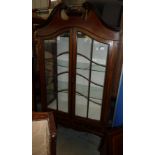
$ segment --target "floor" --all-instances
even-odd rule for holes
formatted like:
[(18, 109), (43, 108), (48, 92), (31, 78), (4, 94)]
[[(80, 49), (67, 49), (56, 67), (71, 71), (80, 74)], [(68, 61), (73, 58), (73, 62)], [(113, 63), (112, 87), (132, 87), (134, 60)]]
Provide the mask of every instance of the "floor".
[(100, 143), (100, 137), (97, 136), (89, 133), (83, 132), (79, 132), (71, 129), (65, 128), (61, 126), (58, 126), (57, 131), (57, 155), (99, 155), (98, 147)]

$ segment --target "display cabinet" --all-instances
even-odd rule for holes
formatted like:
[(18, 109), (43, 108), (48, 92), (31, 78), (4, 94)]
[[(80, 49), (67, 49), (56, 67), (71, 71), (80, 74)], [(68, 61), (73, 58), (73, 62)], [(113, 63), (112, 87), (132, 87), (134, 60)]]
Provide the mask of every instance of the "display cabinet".
[[(39, 66), (39, 71), (41, 95), (41, 111), (53, 111), (56, 117), (58, 123), (81, 130), (89, 131), (100, 135), (104, 134), (104, 130), (108, 125), (111, 108), (111, 99), (113, 98), (114, 84), (117, 83), (117, 78), (115, 78), (117, 61), (119, 56), (120, 38), (120, 32), (112, 29), (107, 26), (95, 12), (92, 5), (86, 3), (81, 7), (76, 7), (66, 8), (63, 4), (59, 4), (52, 12), (48, 19), (42, 27), (38, 28), (35, 33), (36, 47), (36, 53)], [(116, 72), (120, 72), (118, 68)]]

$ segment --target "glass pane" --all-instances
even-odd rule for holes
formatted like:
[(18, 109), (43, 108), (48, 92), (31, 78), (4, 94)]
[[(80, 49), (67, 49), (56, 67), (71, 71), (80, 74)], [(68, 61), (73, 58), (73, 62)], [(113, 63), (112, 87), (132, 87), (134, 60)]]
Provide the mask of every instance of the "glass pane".
[(77, 52), (77, 61), (76, 68), (80, 70), (77, 71), (84, 70), (86, 70), (87, 72), (87, 74), (89, 74), (88, 70), (89, 70), (90, 65), (90, 61), (85, 58), (81, 55), (80, 56)]
[(102, 100), (103, 91), (103, 87), (98, 86), (91, 83), (90, 86), (90, 97), (93, 98), (97, 99)]
[(76, 74), (76, 92), (75, 109), (75, 115), (82, 117), (87, 117), (87, 111), (88, 97), (89, 79), (90, 69), (89, 71), (90, 65), (90, 57), (91, 45), (92, 39), (87, 36), (83, 35), (82, 33), (78, 32), (77, 37), (77, 57)]
[(90, 118), (96, 120), (100, 120), (101, 112), (101, 105), (96, 104), (93, 102), (89, 101), (89, 109), (88, 118)]
[(61, 56), (60, 54), (57, 58), (58, 72), (59, 73), (63, 72), (64, 71), (68, 71), (69, 67), (67, 66), (69, 66), (68, 62), (69, 64), (68, 57), (69, 59), (69, 54), (68, 53), (64, 53), (63, 55), (63, 52)]
[(62, 54), (64, 52), (68, 52), (69, 50), (69, 33), (65, 33), (62, 35), (57, 37), (57, 55)]
[(58, 95), (58, 104), (59, 102), (58, 109), (59, 111), (68, 112), (68, 91), (64, 92), (66, 91), (62, 92), (59, 92)]
[[(55, 100), (56, 96), (55, 89), (56, 86), (54, 82), (54, 60), (55, 62), (54, 58), (56, 45), (56, 40), (54, 39), (50, 39), (52, 40), (45, 40), (44, 43), (44, 50), (45, 54), (44, 52), (45, 62), (45, 73), (46, 83), (47, 103), (48, 105)], [(54, 105), (52, 105), (52, 109), (56, 109), (56, 104)]]
[(65, 73), (58, 76), (58, 91), (65, 90), (63, 89), (68, 90), (68, 73)]
[(94, 84), (98, 85), (103, 86), (105, 76), (105, 72), (93, 71), (92, 69), (91, 74), (91, 80)]
[(69, 33), (65, 33), (61, 35), (60, 35), (53, 39), (44, 41), (45, 57), (45, 64), (46, 84), (47, 98), (47, 102), (48, 108), (57, 110), (65, 112), (68, 112), (68, 82), (69, 62)]
[(88, 80), (87, 80), (82, 77), (78, 75), (76, 77), (77, 82), (76, 83), (76, 92), (77, 92), (85, 96), (86, 98), (88, 94), (88, 87), (89, 83)]
[(91, 46), (92, 39), (89, 37), (85, 35), (80, 32), (78, 32), (77, 43), (78, 44), (77, 48), (77, 52), (78, 54), (82, 54), (84, 56), (88, 59), (90, 60), (90, 56)]
[(76, 109), (75, 113), (77, 116), (86, 117), (87, 117), (87, 98), (84, 98), (86, 97), (79, 95), (81, 94), (76, 93), (76, 108), (74, 109)]
[(92, 62), (91, 77), (90, 94), (90, 98), (88, 114), (88, 118), (94, 119), (96, 120), (100, 120), (101, 111), (102, 105), (103, 96), (104, 86), (105, 77), (106, 65), (107, 60), (108, 46), (107, 44), (99, 43), (101, 42), (94, 41), (93, 44), (93, 49), (92, 58), (93, 64)]
[(64, 34), (58, 37), (57, 38), (57, 62), (58, 68), (57, 66), (58, 80), (58, 109), (59, 111), (68, 112), (68, 81), (69, 75), (68, 77), (69, 67), (69, 35), (68, 33), (64, 33)]

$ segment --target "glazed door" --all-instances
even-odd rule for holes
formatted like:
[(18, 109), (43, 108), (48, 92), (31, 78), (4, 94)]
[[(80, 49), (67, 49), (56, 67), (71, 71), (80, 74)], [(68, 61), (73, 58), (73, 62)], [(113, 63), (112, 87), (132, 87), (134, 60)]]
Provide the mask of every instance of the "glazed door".
[(76, 80), (75, 87), (75, 116), (79, 116), (79, 117), (91, 119), (100, 121), (101, 117), (101, 111), (103, 104), (104, 106), (103, 99), (104, 86), (105, 78), (107, 61), (108, 49), (108, 44), (105, 44), (97, 41), (80, 32), (77, 32), (76, 37), (77, 44), (76, 53), (76, 73), (75, 82)]
[(45, 76), (45, 81), (46, 103), (46, 107), (49, 109), (63, 112), (68, 113), (69, 109), (69, 62), (70, 62), (69, 57), (70, 56), (69, 43), (70, 33), (68, 32), (66, 32), (52, 39), (45, 39), (44, 42), (44, 56), (45, 72), (44, 70)]
[(44, 69), (45, 79), (46, 105), (47, 109), (59, 111), (66, 113), (70, 113), (71, 116), (80, 117), (100, 121), (101, 119), (102, 106), (104, 106), (103, 98), (104, 90), (105, 78), (107, 66), (108, 48), (108, 44), (96, 41), (96, 40), (80, 32), (76, 32), (73, 28), (70, 32), (66, 32), (52, 39), (45, 39), (44, 42)]

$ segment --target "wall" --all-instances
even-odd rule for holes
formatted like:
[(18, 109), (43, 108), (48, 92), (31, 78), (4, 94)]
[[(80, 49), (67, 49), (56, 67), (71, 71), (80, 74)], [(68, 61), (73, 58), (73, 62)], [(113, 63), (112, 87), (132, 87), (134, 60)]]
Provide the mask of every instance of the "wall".
[(115, 127), (123, 125), (123, 75), (122, 73), (120, 80), (120, 82), (118, 94), (116, 104), (114, 116), (113, 123), (113, 127)]

